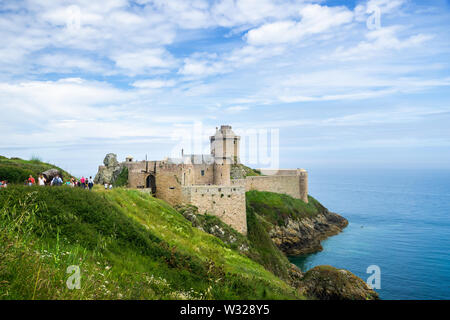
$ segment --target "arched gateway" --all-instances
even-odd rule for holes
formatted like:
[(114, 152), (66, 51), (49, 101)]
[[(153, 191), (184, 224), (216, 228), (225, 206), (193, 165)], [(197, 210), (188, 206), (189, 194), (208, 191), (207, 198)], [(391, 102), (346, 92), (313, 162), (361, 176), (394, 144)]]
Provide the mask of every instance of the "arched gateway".
[(151, 192), (154, 196), (156, 193), (156, 180), (154, 175), (149, 175), (146, 180), (146, 188), (152, 189), (151, 190)]

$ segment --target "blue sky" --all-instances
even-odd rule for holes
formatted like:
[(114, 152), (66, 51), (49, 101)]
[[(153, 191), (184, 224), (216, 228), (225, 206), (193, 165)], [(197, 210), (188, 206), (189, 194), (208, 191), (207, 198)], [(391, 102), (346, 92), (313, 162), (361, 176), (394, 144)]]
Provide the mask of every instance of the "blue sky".
[[(37, 0), (33, 1), (0, 1), (0, 125), (2, 129), (0, 154), (28, 158), (34, 155), (68, 169), (77, 175), (93, 174), (107, 152), (115, 152), (122, 158), (130, 154), (138, 158), (162, 159), (181, 147), (191, 151), (180, 139), (201, 126), (200, 140), (207, 146), (207, 138), (219, 124), (229, 124), (244, 133), (254, 130), (278, 130), (280, 167), (329, 168), (450, 168), (450, 5), (448, 1), (377, 0), (361, 1), (245, 0), (176, 0), (166, 1), (136, 0), (74, 1)], [(380, 13), (380, 25), (366, 23), (375, 13)]]

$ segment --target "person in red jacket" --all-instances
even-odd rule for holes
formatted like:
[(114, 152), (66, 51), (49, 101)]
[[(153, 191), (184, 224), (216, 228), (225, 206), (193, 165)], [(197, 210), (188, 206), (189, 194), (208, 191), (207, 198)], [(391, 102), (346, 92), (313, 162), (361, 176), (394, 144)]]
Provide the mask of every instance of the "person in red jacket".
[(31, 186), (35, 184), (35, 180), (31, 174), (28, 179), (28, 185)]

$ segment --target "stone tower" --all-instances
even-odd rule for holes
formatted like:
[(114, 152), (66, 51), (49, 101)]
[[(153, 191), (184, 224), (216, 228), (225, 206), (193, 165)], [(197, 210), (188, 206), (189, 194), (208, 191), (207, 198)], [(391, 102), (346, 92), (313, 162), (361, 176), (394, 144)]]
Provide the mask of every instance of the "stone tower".
[(215, 135), (210, 137), (211, 153), (214, 159), (214, 185), (230, 185), (230, 172), (232, 164), (236, 164), (240, 162), (239, 155), (240, 141), (240, 137), (235, 134), (232, 130), (232, 127), (228, 125), (222, 125), (219, 130), (217, 127)]
[(215, 135), (210, 137), (211, 155), (216, 159), (222, 159), (224, 163), (235, 164), (240, 163), (239, 154), (240, 156), (240, 136), (237, 136), (233, 131), (231, 126), (227, 125), (222, 125), (219, 130), (217, 127)]

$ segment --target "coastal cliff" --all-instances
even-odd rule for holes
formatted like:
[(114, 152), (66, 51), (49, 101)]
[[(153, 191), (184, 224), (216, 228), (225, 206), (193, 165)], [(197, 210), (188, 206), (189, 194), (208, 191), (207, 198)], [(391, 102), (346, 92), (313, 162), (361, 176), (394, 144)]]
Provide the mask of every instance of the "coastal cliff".
[(348, 225), (348, 221), (338, 214), (331, 212), (317, 201), (314, 197), (309, 196), (309, 203), (307, 204), (300, 200), (285, 195), (275, 194), (267, 192), (254, 192), (252, 191), (247, 193), (247, 207), (253, 210), (265, 220), (270, 226), (269, 234), (273, 242), (281, 251), (287, 255), (299, 255), (317, 252), (322, 250), (321, 241), (340, 232)]
[(326, 209), (310, 219), (309, 217), (299, 220), (291, 218), (287, 219), (286, 225), (282, 226), (275, 225), (270, 232), (271, 239), (277, 246), (282, 251), (287, 255), (296, 255), (307, 254), (322, 251), (321, 241), (340, 232), (348, 225), (348, 221), (344, 218), (335, 213), (330, 212)]
[(287, 255), (311, 253), (322, 249), (320, 241), (339, 232), (348, 225), (348, 221), (344, 218), (329, 211), (311, 196), (308, 204), (286, 195), (267, 192), (251, 191), (246, 193), (248, 233), (246, 237), (242, 235), (216, 217), (207, 215), (200, 215), (195, 207), (191, 205), (175, 208), (195, 227), (213, 235), (221, 240), (231, 248), (252, 259), (296, 289), (299, 294), (310, 299), (337, 300), (367, 300), (378, 299), (377, 293), (368, 287), (365, 282), (347, 270), (337, 269), (330, 266), (319, 266), (304, 273), (287, 259)]

